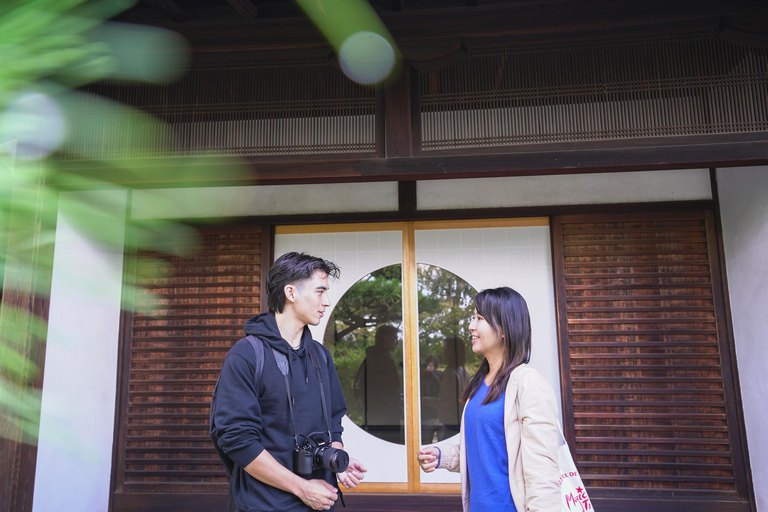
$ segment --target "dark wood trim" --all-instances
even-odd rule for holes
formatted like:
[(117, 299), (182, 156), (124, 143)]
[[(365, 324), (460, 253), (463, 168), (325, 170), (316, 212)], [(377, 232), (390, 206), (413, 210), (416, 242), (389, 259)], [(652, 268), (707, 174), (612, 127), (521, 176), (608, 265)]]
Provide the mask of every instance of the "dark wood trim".
[[(401, 512), (461, 512), (461, 499), (459, 495), (421, 494), (378, 494), (348, 493), (343, 496), (348, 507), (336, 507), (347, 512), (363, 511), (370, 512), (390, 512), (394, 510)], [(174, 493), (160, 494), (120, 493), (115, 496), (116, 511), (125, 512), (178, 512), (184, 510), (225, 510), (227, 495), (223, 494), (210, 494)]]
[[(587, 3), (559, 0), (548, 2), (528, 2), (444, 9), (431, 9), (402, 12), (381, 12), (380, 17), (400, 47), (416, 46), (424, 40), (439, 40), (558, 34), (604, 30), (619, 30), (676, 22), (684, 22), (765, 11), (766, 7), (762, 0), (709, 0), (669, 2), (662, 0), (648, 0), (644, 2), (615, 2), (608, 0), (598, 0)], [(328, 44), (307, 18), (296, 17), (271, 20), (238, 21), (229, 23), (205, 22), (176, 26), (167, 24), (182, 34), (191, 44), (193, 51), (211, 53), (324, 47)]]
[[(754, 484), (752, 476), (744, 417), (742, 396), (736, 356), (735, 340), (730, 302), (719, 195), (716, 169), (710, 169), (710, 180), (714, 207), (711, 220), (708, 216), (707, 222), (711, 223), (713, 232), (710, 238), (710, 258), (712, 262), (713, 284), (719, 288), (721, 294), (716, 294), (716, 298), (722, 297), (722, 303), (716, 301), (716, 306), (719, 336), (728, 343), (721, 343), (721, 352), (723, 371), (729, 370), (731, 377), (730, 381), (724, 379), (726, 383), (732, 383), (726, 391), (733, 404), (733, 419), (729, 408), (728, 412), (729, 437), (741, 441), (734, 451), (734, 468), (737, 487), (749, 500), (752, 512), (757, 510)], [(727, 352), (727, 360), (724, 356), (723, 352)]]
[[(133, 318), (133, 309), (132, 304), (136, 274), (137, 256), (137, 244), (132, 230), (125, 229), (122, 280), (124, 285), (122, 289), (120, 322), (119, 327), (117, 373), (114, 425), (114, 435), (110, 486), (109, 511), (113, 510), (114, 492), (122, 490), (122, 484), (124, 480), (126, 426), (129, 400), (130, 364)], [(130, 222), (133, 193), (129, 190), (126, 205), (126, 225)]]
[(384, 85), (384, 97), (385, 154), (388, 159), (394, 158), (411, 157), (413, 153), (412, 141), (411, 76), (414, 72), (408, 64), (403, 64), (399, 73)]
[(399, 212), (413, 212), (417, 210), (417, 183), (414, 181), (400, 181), (398, 184), (398, 190)]
[(742, 430), (739, 426), (743, 423), (740, 402), (735, 392), (735, 383), (738, 378), (738, 373), (732, 348), (731, 335), (729, 337), (724, 300), (724, 290), (721, 269), (722, 264), (718, 252), (718, 240), (715, 224), (714, 212), (708, 209), (705, 213), (708, 254), (712, 276), (713, 298), (715, 309), (717, 331), (720, 342), (719, 347), (723, 380), (724, 392), (726, 396), (725, 402), (729, 437), (733, 448), (732, 452), (734, 475), (737, 491), (745, 498), (749, 495), (747, 488), (747, 475), (743, 448), (745, 439), (741, 437)]
[[(0, 512), (32, 512), (38, 445), (13, 425), (4, 422), (0, 436), (0, 485)], [(13, 273), (3, 272), (2, 277), (3, 294), (0, 303), (0, 320), (6, 313), (1, 306), (8, 305), (17, 308), (18, 316), (34, 316), (47, 322), (49, 318), (52, 262), (55, 248), (51, 245), (37, 246), (34, 251), (24, 251), (27, 263), (26, 268)], [(32, 239), (37, 240), (43, 229), (56, 230), (58, 199), (55, 194), (50, 202), (42, 194), (46, 187), (42, 169), (38, 167), (35, 195), (36, 215), (22, 214), (20, 221), (14, 214), (15, 209), (29, 202), (29, 196), (19, 202), (16, 190), (11, 191), (11, 200), (8, 212), (10, 221), (5, 241), (7, 253), (14, 254), (19, 234), (32, 235)], [(15, 380), (18, 385), (42, 390), (45, 367), (46, 343), (27, 332), (17, 349), (19, 353), (40, 370), (23, 381)], [(4, 330), (1, 319), (0, 332)]]
[[(37, 444), (22, 443), (0, 436), (0, 467), (5, 468), (0, 479), (0, 489), (8, 501), (0, 502), (0, 512), (32, 512), (37, 456), (38, 449)], [(24, 348), (29, 351), (24, 355), (40, 368), (40, 373), (31, 386), (41, 389), (42, 385), (45, 357), (45, 343), (33, 342), (28, 346)], [(38, 298), (33, 299), (32, 311), (34, 315), (44, 318), (47, 322), (50, 302), (47, 298)], [(12, 303), (16, 294), (14, 290), (6, 290), (2, 301)]]
[[(424, 151), (417, 157), (316, 160), (306, 161), (276, 161), (264, 162), (257, 158), (241, 159), (222, 157), (207, 159), (156, 159), (139, 162), (145, 172), (138, 176), (113, 164), (100, 162), (72, 162), (64, 164), (64, 171), (85, 178), (80, 183), (70, 174), (66, 184), (53, 181), (53, 185), (74, 189), (86, 189), (96, 178), (100, 183), (106, 175), (115, 183), (135, 187), (221, 186), (361, 182), (571, 174), (765, 165), (768, 161), (768, 132), (738, 134), (682, 136), (657, 139), (642, 139), (560, 144), (545, 144), (498, 148), (494, 154), (455, 154), (438, 156), (426, 155)], [(391, 141), (395, 123), (387, 126), (386, 150), (403, 154), (404, 147), (410, 146), (411, 137)], [(244, 160), (248, 168), (244, 171), (241, 164)], [(411, 129), (408, 121), (404, 130)]]
[(574, 413), (572, 390), (569, 337), (568, 333), (566, 295), (566, 284), (563, 264), (564, 260), (562, 230), (562, 219), (560, 215), (555, 215), (550, 218), (550, 230), (556, 313), (556, 321), (558, 337), (558, 349), (561, 391), (561, 399), (563, 415), (563, 432), (575, 461), (575, 436)]
[[(131, 301), (127, 294), (132, 292), (132, 288), (128, 289), (124, 287), (122, 312), (120, 318), (120, 325), (118, 351), (117, 395), (116, 399), (113, 461), (111, 479), (110, 510), (113, 510), (114, 493), (122, 491), (124, 479), (126, 431), (129, 396), (130, 369), (133, 316)], [(124, 253), (124, 283), (133, 283), (137, 261), (137, 252), (135, 248)], [(135, 247), (135, 244), (131, 244), (127, 247)]]
[[(596, 510), (630, 512), (646, 512), (650, 510), (661, 512), (678, 512), (682, 510), (695, 510), (703, 512), (750, 512), (749, 502), (734, 500), (714, 496), (707, 499), (694, 499), (682, 497), (658, 498), (654, 499), (634, 497), (626, 498), (591, 497)], [(457, 495), (423, 494), (379, 494), (347, 493), (344, 497), (347, 504), (345, 511), (388, 512), (395, 510), (403, 512), (436, 512), (461, 511), (461, 498)], [(177, 493), (157, 494), (121, 493), (115, 496), (116, 510), (123, 512), (177, 512), (181, 510), (223, 510), (226, 504), (227, 494), (205, 494)]]
[[(118, 358), (117, 395), (115, 413), (115, 424), (113, 457), (111, 479), (111, 488), (109, 510), (114, 510), (114, 493), (122, 490), (122, 483), (124, 479), (125, 445), (130, 366), (131, 335), (133, 322), (133, 313), (124, 307), (120, 317), (120, 326)], [(130, 256), (135, 266), (136, 256), (133, 252)]]
[[(693, 211), (712, 208), (712, 201), (708, 200), (699, 201), (624, 203), (527, 207), (468, 209), (425, 210), (413, 212), (364, 212), (329, 214), (311, 214), (259, 217), (245, 217), (231, 220), (230, 225), (234, 226), (264, 222), (274, 225), (297, 225), (381, 222), (396, 222), (442, 220), (463, 220), (505, 218), (545, 217), (552, 215), (606, 213), (610, 214), (635, 213), (654, 211)], [(210, 219), (195, 219), (179, 220), (192, 225), (210, 225)]]
[(385, 158), (386, 156), (385, 104), (385, 89), (384, 85), (380, 84), (376, 86), (375, 97), (375, 153), (377, 158)]
[(410, 79), (407, 84), (408, 88), (410, 110), (409, 114), (410, 120), (411, 146), (411, 151), (412, 155), (416, 156), (421, 152), (422, 144), (422, 136), (420, 102), (420, 95), (419, 72), (416, 68), (410, 66)]
[(651, 510), (655, 512), (676, 512), (694, 510), (698, 512), (750, 512), (749, 503), (742, 501), (733, 501), (715, 498), (707, 499), (688, 499), (679, 497), (664, 499), (634, 498), (605, 498), (589, 496), (594, 506), (595, 510), (623, 512), (647, 512)]
[(275, 230), (273, 225), (266, 222), (262, 224), (261, 253), (260, 295), (260, 312), (269, 312), (268, 301), (268, 296), (266, 284), (266, 277), (274, 260), (274, 244)]

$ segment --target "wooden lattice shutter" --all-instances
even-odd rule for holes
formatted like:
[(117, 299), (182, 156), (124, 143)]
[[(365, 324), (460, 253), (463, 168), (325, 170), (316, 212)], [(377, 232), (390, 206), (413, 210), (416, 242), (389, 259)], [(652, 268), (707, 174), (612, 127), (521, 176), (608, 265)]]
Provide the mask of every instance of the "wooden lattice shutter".
[[(145, 291), (138, 292), (137, 312), (124, 314), (120, 412), (118, 428), (116, 469), (114, 477), (115, 503), (113, 510), (132, 510), (137, 507), (135, 496), (144, 493), (227, 493), (227, 485), (222, 466), (212, 447), (208, 431), (208, 417), (211, 394), (224, 357), (229, 349), (242, 335), (242, 326), (247, 319), (261, 311), (260, 291), (262, 260), (266, 242), (261, 228), (232, 230), (221, 229), (203, 232), (201, 249), (188, 257), (171, 257), (154, 254), (137, 254), (132, 272)], [(183, 507), (180, 498), (174, 498), (177, 507)]]
[[(578, 215), (553, 218), (553, 244), (556, 272), (565, 424), (568, 437), (584, 482), (593, 497), (633, 498), (626, 501), (613, 501), (613, 509), (651, 510), (662, 498), (674, 498), (674, 510), (723, 510), (749, 510), (737, 404), (734, 389), (713, 218), (710, 211), (621, 215)], [(643, 499), (655, 498), (655, 505), (643, 505)], [(694, 506), (695, 498), (708, 498)]]

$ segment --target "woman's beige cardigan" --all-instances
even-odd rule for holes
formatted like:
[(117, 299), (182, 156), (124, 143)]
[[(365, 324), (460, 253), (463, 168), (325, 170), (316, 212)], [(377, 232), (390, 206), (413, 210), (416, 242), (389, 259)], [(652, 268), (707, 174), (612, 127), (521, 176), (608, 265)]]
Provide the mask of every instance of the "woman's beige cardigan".
[[(559, 512), (561, 508), (557, 451), (559, 441), (557, 404), (553, 389), (539, 372), (523, 364), (515, 369), (510, 375), (505, 394), (504, 424), (509, 467), (509, 481), (513, 501), (518, 512)], [(444, 443), (437, 445), (441, 450), (440, 468), (461, 472), (463, 511), (469, 512), (469, 490), (470, 484), (467, 473), (464, 433), (464, 421), (462, 415), (460, 444)], [(522, 419), (522, 428), (518, 418), (518, 412)]]

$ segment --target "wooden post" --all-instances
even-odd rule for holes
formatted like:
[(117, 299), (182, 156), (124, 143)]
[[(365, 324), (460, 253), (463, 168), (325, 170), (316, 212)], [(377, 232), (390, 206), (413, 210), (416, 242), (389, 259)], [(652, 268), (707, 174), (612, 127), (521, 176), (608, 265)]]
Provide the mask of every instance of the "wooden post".
[[(56, 205), (44, 205), (44, 173), (41, 165), (33, 163), (35, 167), (26, 171), (37, 172), (35, 179), (22, 183), (18, 181), (14, 184), (8, 213), (6, 254), (14, 263), (13, 267), (6, 267), (3, 277), (3, 293), (0, 308), (0, 340), (6, 345), (11, 339), (19, 344), (12, 347), (17, 353), (38, 367), (39, 371), (20, 376), (10, 374), (0, 368), (0, 378), (27, 389), (42, 390), (42, 370), (44, 365), (45, 347), (44, 342), (34, 337), (30, 329), (32, 322), (38, 319), (47, 320), (48, 310), (47, 293), (50, 289), (50, 265), (52, 258), (52, 247), (41, 248), (41, 238), (45, 224), (44, 208)], [(37, 426), (33, 427), (34, 432), (25, 434), (17, 424), (7, 421), (4, 413), (0, 423), (0, 469), (0, 512), (31, 512), (33, 495), (37, 450)], [(14, 165), (12, 161), (0, 161), (0, 173), (14, 174)], [(10, 400), (21, 398), (21, 393), (8, 390)], [(10, 412), (4, 408), (3, 413)]]

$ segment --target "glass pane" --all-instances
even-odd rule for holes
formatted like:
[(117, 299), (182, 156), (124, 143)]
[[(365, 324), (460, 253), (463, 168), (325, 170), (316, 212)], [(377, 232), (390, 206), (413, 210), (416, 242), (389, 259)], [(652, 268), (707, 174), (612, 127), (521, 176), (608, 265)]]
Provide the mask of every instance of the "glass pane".
[(339, 300), (330, 316), (324, 337), (327, 346), (331, 349), (347, 402), (349, 419), (361, 428), (377, 438), (397, 444), (404, 444), (403, 352), (402, 341), (402, 287), (401, 264), (384, 267), (366, 275), (349, 288)]
[(471, 336), (468, 329), (473, 307), (472, 299), (477, 292), (470, 284), (455, 274), (437, 266), (418, 263), (417, 289), (418, 295), (421, 410), (421, 444), (427, 444), (443, 440), (458, 434), (464, 404), (461, 398), (465, 387), (481, 362), (481, 358), (471, 350)]

